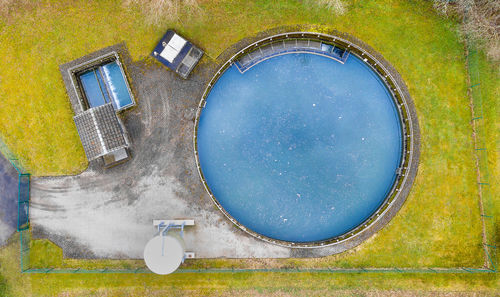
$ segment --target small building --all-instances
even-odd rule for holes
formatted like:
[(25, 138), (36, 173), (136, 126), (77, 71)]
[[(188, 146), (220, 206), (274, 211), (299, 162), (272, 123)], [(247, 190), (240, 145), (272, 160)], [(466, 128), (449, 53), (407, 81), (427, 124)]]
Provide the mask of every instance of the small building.
[(192, 71), (203, 55), (203, 51), (195, 46), (193, 44), (177, 34), (172, 30), (168, 30), (154, 49), (151, 55), (160, 62), (178, 74), (185, 79), (186, 79), (191, 71)]
[(118, 44), (98, 51), (68, 63), (61, 65), (60, 69), (69, 95), (72, 108), (75, 114), (74, 121), (87, 158), (90, 161), (102, 158), (106, 168), (130, 160), (128, 136), (125, 129), (117, 114), (136, 105), (135, 100), (128, 81), (121, 56), (129, 56), (124, 44)]
[(105, 166), (111, 166), (125, 161), (130, 158), (127, 150), (129, 143), (124, 130), (123, 125), (117, 116), (114, 107), (112, 103), (108, 103), (87, 110), (75, 116), (74, 121), (86, 155), (89, 162), (103, 156)]

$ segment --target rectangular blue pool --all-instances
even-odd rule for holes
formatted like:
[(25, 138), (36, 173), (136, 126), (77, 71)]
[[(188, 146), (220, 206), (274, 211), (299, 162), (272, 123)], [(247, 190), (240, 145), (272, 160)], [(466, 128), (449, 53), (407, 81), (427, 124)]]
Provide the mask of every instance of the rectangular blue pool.
[(112, 103), (116, 110), (121, 110), (136, 105), (131, 95), (125, 78), (121, 68), (116, 60), (105, 64), (104, 64), (78, 75), (81, 82), (87, 103), (89, 108), (100, 106), (110, 102)]

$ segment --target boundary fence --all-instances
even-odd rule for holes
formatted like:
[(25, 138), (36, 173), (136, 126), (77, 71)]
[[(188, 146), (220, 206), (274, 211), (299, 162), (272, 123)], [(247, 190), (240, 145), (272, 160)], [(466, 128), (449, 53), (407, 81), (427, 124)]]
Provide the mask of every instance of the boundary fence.
[[(478, 191), (478, 196), (482, 228), (482, 243), (485, 259), (485, 267), (494, 271), (497, 270), (498, 251), (497, 224), (495, 217), (496, 212), (495, 210), (490, 185), (490, 175), (488, 167), (489, 157), (488, 159), (487, 126), (487, 114), (484, 113), (484, 104), (481, 83), (481, 70), (477, 40), (467, 33), (465, 39), (465, 52), (468, 88), (467, 91), (470, 103), (472, 132)], [(470, 16), (471, 11), (473, 7), (473, 1), (465, 1), (466, 5), (463, 22), (464, 25)]]
[(485, 255), (485, 262), (487, 267), (496, 270), (497, 268), (497, 250), (496, 225), (494, 204), (490, 187), (490, 175), (488, 167), (488, 155), (486, 129), (487, 121), (487, 115), (483, 111), (483, 95), (481, 91), (481, 83), (479, 57), (479, 53), (473, 41), (467, 39), (466, 44), (466, 56), (468, 75), (468, 92), (470, 101), (472, 133), (474, 144), (474, 159), (475, 159), (479, 204), (482, 227), (482, 243)]
[[(486, 115), (483, 111), (483, 96), (481, 92), (480, 66), (477, 48), (471, 40), (467, 39), (465, 48), (469, 82), (468, 93), (471, 105), (471, 121), (474, 137), (474, 156), (476, 160), (480, 211), (483, 230), (483, 240), (482, 244), (485, 257), (485, 266), (480, 268), (463, 267), (449, 268), (399, 268), (395, 267), (385, 268), (353, 268), (347, 269), (333, 268), (286, 268), (264, 269), (246, 269), (230, 268), (226, 269), (216, 268), (192, 269), (179, 269), (174, 273), (234, 273), (257, 272), (308, 273), (437, 273), (497, 273), (497, 247), (495, 210), (490, 187), (490, 176), (488, 168), (488, 156), (486, 136)], [(19, 177), (18, 213), (18, 228), (20, 239), (20, 268), (22, 273), (127, 273), (131, 274), (138, 273), (152, 273), (145, 267), (117, 269), (92, 269), (48, 267), (44, 268), (31, 268), (30, 261), (31, 233), (29, 227), (29, 204), (30, 174), (24, 168), (19, 160), (10, 151), (0, 139), (0, 151), (18, 171)]]
[[(279, 268), (261, 269), (217, 268), (191, 269), (179, 269), (173, 274), (192, 273), (263, 273), (267, 272), (290, 273), (377, 273), (421, 273), (440, 274), (461, 273), (465, 274), (480, 273), (492, 273), (497, 272), (490, 269), (482, 268), (470, 268), (466, 267), (454, 268), (400, 268), (395, 267), (391, 268), (354, 268), (350, 269), (346, 268), (342, 269), (340, 268)], [(72, 274), (98, 273), (107, 274), (111, 273), (132, 274), (154, 274), (147, 268), (125, 269), (103, 269), (57, 268), (32, 268), (21, 272), (26, 273), (59, 273), (63, 274), (67, 273)]]

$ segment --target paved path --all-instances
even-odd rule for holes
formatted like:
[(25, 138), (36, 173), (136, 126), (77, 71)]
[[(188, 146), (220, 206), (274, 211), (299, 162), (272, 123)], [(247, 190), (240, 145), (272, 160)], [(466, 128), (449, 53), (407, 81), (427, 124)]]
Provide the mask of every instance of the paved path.
[(16, 231), (17, 227), (18, 207), (17, 209), (18, 189), (18, 175), (16, 170), (4, 156), (0, 153), (0, 246), (3, 246), (8, 238)]

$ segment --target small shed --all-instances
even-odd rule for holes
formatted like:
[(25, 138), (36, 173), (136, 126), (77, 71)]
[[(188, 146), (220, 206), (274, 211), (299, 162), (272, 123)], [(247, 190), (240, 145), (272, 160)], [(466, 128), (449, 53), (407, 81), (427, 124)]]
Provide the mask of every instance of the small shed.
[(130, 158), (128, 151), (129, 143), (123, 125), (117, 116), (113, 104), (109, 103), (97, 107), (91, 108), (73, 117), (87, 158), (89, 162), (103, 156), (105, 166), (111, 166), (125, 161)]
[(192, 71), (203, 55), (203, 51), (195, 46), (193, 44), (174, 32), (173, 30), (168, 30), (154, 49), (151, 55), (160, 62), (178, 74), (185, 79), (186, 79), (191, 71)]

